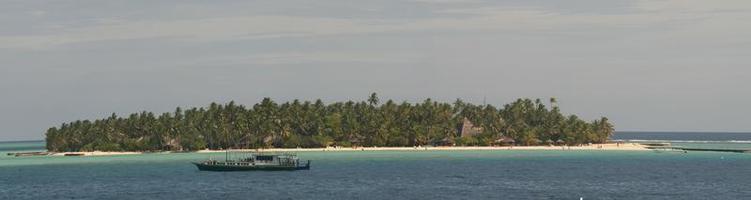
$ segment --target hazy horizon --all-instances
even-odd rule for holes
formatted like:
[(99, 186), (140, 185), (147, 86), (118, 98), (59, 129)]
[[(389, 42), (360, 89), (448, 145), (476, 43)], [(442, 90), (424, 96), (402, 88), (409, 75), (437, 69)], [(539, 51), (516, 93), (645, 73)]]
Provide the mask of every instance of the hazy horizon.
[(0, 141), (42, 139), (47, 128), (80, 119), (99, 119), (117, 113), (122, 116), (145, 110), (157, 113), (173, 111), (177, 107), (202, 107), (212, 102), (225, 103), (232, 100), (249, 106), (268, 96), (281, 103), (292, 99), (333, 101), (365, 100), (371, 92), (377, 92), (382, 99), (415, 102), (428, 98), (443, 102), (452, 102), (458, 98), (474, 103), (486, 102), (498, 106), (523, 98), (557, 98), (564, 113), (591, 120), (601, 116), (609, 117), (619, 131), (751, 132), (749, 108), (751, 93), (745, 92), (751, 84), (751, 24), (751, 2), (736, 0), (715, 2), (692, 0), (534, 1), (436, 0), (323, 1), (315, 2), (296, 0), (284, 1), (102, 1), (86, 0), (71, 2), (43, 1), (9, 1), (0, 10)]

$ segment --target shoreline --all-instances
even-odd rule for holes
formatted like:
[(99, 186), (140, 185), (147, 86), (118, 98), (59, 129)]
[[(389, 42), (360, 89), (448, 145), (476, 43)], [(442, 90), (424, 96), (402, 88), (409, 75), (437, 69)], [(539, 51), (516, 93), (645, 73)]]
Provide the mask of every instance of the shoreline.
[[(652, 150), (645, 147), (645, 145), (636, 143), (624, 143), (620, 144), (596, 144), (580, 146), (464, 146), (414, 147), (358, 147), (354, 148), (350, 147), (346, 147), (310, 148), (281, 148), (259, 149), (231, 149), (234, 151), (249, 151), (272, 152), (314, 152), (361, 151), (469, 151), (476, 150), (499, 151), (528, 150), (570, 151), (645, 151)], [(218, 153), (225, 152), (225, 150), (200, 150), (196, 153)]]
[[(611, 143), (606, 144), (597, 144), (578, 146), (457, 146), (435, 147), (431, 146), (417, 147), (340, 147), (314, 148), (279, 148), (257, 149), (231, 149), (231, 151), (248, 151), (271, 152), (340, 152), (363, 151), (471, 151), (475, 150), (492, 151), (536, 150), (559, 151), (650, 151), (645, 145), (637, 143), (623, 143), (619, 144)], [(49, 152), (49, 156), (103, 156), (126, 155), (151, 154), (149, 152), (112, 152), (95, 151), (91, 152)], [(226, 150), (199, 150), (185, 153), (222, 153)], [(153, 152), (156, 153), (183, 153), (166, 151), (164, 152)]]

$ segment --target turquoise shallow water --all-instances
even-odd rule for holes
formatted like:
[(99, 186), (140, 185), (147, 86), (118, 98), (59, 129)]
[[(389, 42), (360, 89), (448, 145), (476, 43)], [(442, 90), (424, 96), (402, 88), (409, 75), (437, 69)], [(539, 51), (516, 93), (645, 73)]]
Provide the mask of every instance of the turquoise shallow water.
[(692, 132), (688, 133), (680, 132), (621, 132), (614, 135), (613, 139), (618, 140), (622, 140), (630, 142), (645, 143), (670, 143), (675, 146), (694, 148), (723, 149), (744, 149), (751, 150), (751, 133), (733, 133), (711, 132)]
[(671, 153), (600, 151), (418, 151), (414, 152), (308, 152), (298, 154), (304, 159), (314, 160), (310, 171), (278, 172), (239, 172), (223, 173), (199, 171), (188, 162), (224, 155), (189, 153), (131, 155), (100, 157), (9, 157), (4, 154), (0, 158), (0, 199), (395, 199), (530, 199), (653, 199), (744, 199), (751, 195), (751, 154), (699, 152), (684, 153)]

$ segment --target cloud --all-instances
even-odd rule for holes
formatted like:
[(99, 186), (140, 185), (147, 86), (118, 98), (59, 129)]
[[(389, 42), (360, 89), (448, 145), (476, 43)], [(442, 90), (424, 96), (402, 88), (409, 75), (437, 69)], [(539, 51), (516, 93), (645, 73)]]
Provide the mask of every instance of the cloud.
[[(532, 8), (482, 7), (435, 9), (435, 13), (468, 15), (471, 17), (442, 17), (411, 19), (357, 19), (286, 16), (280, 15), (221, 17), (201, 19), (151, 20), (111, 20), (101, 19), (89, 26), (82, 27), (58, 28), (58, 31), (46, 31), (42, 34), (0, 36), (0, 48), (25, 49), (46, 49), (68, 44), (114, 40), (121, 40), (159, 38), (184, 42), (199, 42), (223, 40), (240, 40), (297, 37), (308, 37), (337, 35), (427, 31), (551, 31), (587, 27), (592, 28), (596, 27), (637, 28), (658, 26), (662, 25), (667, 26), (676, 21), (698, 21), (709, 16), (716, 20), (729, 15), (735, 15), (734, 25), (740, 17), (748, 17), (747, 13), (728, 13), (696, 14), (731, 9), (744, 9), (750, 7), (739, 1), (733, 1), (726, 3), (695, 1), (674, 1), (639, 1), (636, 6), (641, 12), (617, 14), (564, 14)], [(432, 2), (464, 2), (457, 0), (418, 0)], [(699, 31), (702, 27), (697, 27), (691, 31)], [(713, 24), (699, 24), (709, 26)]]
[[(557, 96), (571, 104), (567, 108), (587, 119), (605, 115), (620, 123), (619, 128), (664, 129), (675, 127), (698, 130), (716, 127), (748, 131), (748, 115), (740, 110), (751, 97), (737, 89), (746, 86), (751, 75), (747, 66), (751, 46), (750, 3), (744, 0), (711, 1), (701, 0), (574, 0), (570, 1), (538, 0), (487, 1), (483, 0), (402, 0), (327, 2), (300, 0), (260, 2), (123, 1), (119, 3), (97, 1), (78, 3), (19, 1), (0, 8), (0, 89), (7, 98), (0, 122), (9, 134), (37, 133), (45, 127), (78, 118), (97, 119), (96, 113), (115, 111), (157, 110), (175, 105), (198, 105), (219, 99), (255, 99), (261, 96), (299, 97), (306, 99), (320, 95), (344, 100), (365, 91), (383, 91), (397, 98), (412, 99), (435, 97), (449, 100), (459, 97), (481, 100), (483, 96), (498, 99)], [(722, 114), (685, 119), (696, 111)], [(25, 112), (44, 107), (44, 120), (36, 113)], [(676, 119), (668, 123), (657, 123), (662, 119)]]
[(46, 11), (40, 10), (33, 10), (35, 11), (30, 11), (29, 14), (35, 17), (41, 17), (46, 15), (47, 13)]
[(423, 3), (445, 4), (454, 4), (473, 3), (479, 3), (483, 1), (477, 0), (410, 0), (408, 1)]
[(436, 19), (393, 20), (340, 19), (281, 16), (261, 16), (205, 19), (195, 20), (134, 21), (125, 21), (79, 28), (64, 28), (57, 32), (46, 34), (11, 36), (0, 36), (0, 48), (19, 48), (40, 49), (51, 48), (56, 46), (76, 43), (115, 40), (162, 38), (190, 42), (241, 39), (259, 39), (289, 37), (306, 37), (351, 34), (379, 33), (434, 30), (462, 30), (525, 29), (561, 26), (566, 25), (565, 20), (548, 20), (557, 17), (538, 11), (495, 11), (467, 19), (440, 18)]
[(731, 0), (715, 1), (693, 0), (639, 0), (636, 4), (637, 8), (643, 11), (648, 12), (673, 13), (719, 12), (736, 11), (742, 10), (747, 11), (751, 8), (751, 4), (745, 0)]
[(402, 53), (367, 52), (324, 52), (318, 51), (316, 52), (294, 52), (276, 53), (221, 55), (187, 60), (184, 62), (173, 64), (177, 66), (235, 66), (239, 65), (244, 66), (258, 66), (300, 64), (323, 63), (351, 63), (355, 62), (362, 63), (376, 63), (380, 64), (391, 63), (408, 63), (418, 58), (416, 55), (406, 55)]

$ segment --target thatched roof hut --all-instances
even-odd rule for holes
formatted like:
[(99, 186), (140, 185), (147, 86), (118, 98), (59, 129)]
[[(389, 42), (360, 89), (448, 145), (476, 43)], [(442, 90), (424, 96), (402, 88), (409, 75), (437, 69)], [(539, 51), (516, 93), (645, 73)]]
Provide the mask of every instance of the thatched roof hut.
[(504, 145), (513, 145), (517, 142), (515, 140), (509, 137), (503, 137), (493, 141), (497, 144)]
[(459, 134), (463, 137), (470, 137), (475, 136), (483, 132), (483, 128), (480, 126), (475, 126), (469, 119), (465, 117), (462, 122), (462, 123), (459, 127)]
[(563, 141), (565, 140), (559, 139), (555, 142), (558, 144), (564, 144), (567, 142)]
[(453, 146), (455, 145), (455, 141), (453, 138), (449, 137), (446, 137), (442, 139), (437, 139), (431, 142), (433, 146)]
[(361, 143), (362, 142), (360, 138), (354, 137), (353, 137), (348, 140), (352, 146), (359, 146)]

